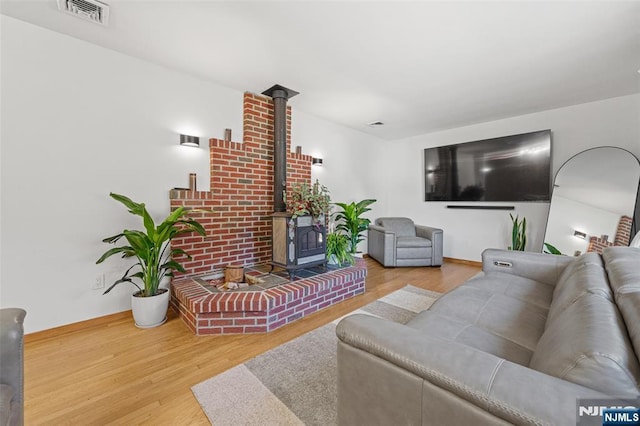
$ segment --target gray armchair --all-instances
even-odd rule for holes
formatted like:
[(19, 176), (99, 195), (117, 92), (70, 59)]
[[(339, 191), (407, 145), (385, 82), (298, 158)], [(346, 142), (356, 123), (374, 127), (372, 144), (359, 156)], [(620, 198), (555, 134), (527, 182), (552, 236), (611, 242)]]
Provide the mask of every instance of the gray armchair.
[(386, 267), (413, 266), (441, 266), (443, 261), (443, 230), (426, 226), (415, 225), (411, 219), (402, 217), (383, 217), (375, 220), (375, 224), (369, 226), (368, 233), (368, 254), (373, 258)]
[(23, 338), (24, 334), (23, 323), (26, 313), (23, 309), (15, 308), (0, 309), (0, 425), (24, 425), (24, 359), (23, 354), (24, 342)]

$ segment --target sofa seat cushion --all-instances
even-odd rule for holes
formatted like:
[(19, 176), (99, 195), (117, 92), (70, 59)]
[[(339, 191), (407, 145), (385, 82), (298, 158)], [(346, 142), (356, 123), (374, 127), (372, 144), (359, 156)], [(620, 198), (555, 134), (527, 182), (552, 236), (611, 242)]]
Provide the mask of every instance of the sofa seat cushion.
[(640, 248), (610, 247), (603, 250), (603, 255), (612, 290), (613, 290), (616, 303), (624, 320), (636, 354), (640, 354)]
[(440, 298), (431, 306), (429, 310), (445, 316), (465, 321), (496, 335), (520, 345), (529, 350), (534, 350), (539, 339), (543, 332), (546, 319), (547, 310), (533, 304), (511, 297), (464, 285), (453, 290)]
[(638, 381), (640, 377), (640, 366), (627, 335), (625, 326), (616, 305), (600, 294), (586, 293), (567, 307), (550, 322), (535, 349), (529, 367), (547, 374), (611, 395), (639, 395)]
[(523, 301), (530, 303), (546, 310), (548, 310), (551, 303), (554, 290), (553, 286), (520, 276), (499, 272), (483, 273), (467, 281), (464, 285), (487, 291), (492, 293), (501, 294)]
[(394, 217), (392, 218), (380, 218), (376, 220), (376, 223), (385, 228), (395, 233), (397, 237), (416, 237), (415, 224), (411, 219), (398, 217)]
[(423, 331), (425, 335), (432, 336), (460, 343), (494, 355), (507, 360), (524, 366), (528, 366), (532, 355), (532, 351), (513, 341), (485, 330), (466, 321), (441, 315), (437, 313), (428, 310), (420, 313), (405, 325)]

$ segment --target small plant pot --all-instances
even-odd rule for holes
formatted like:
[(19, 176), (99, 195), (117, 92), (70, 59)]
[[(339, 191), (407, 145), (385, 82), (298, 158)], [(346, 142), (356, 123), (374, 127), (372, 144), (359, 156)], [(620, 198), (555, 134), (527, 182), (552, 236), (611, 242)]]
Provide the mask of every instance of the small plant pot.
[(166, 289), (158, 289), (158, 293), (154, 296), (146, 297), (135, 296), (141, 292), (135, 292), (132, 296), (132, 311), (136, 327), (141, 328), (151, 328), (156, 327), (164, 323), (167, 319), (167, 314), (170, 292)]

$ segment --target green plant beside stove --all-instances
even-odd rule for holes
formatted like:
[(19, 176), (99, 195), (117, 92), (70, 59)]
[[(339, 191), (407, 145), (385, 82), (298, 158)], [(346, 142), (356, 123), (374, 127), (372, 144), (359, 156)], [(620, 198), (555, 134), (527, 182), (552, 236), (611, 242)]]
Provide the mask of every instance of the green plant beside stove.
[(357, 244), (365, 239), (363, 235), (368, 228), (370, 221), (368, 218), (361, 217), (364, 213), (372, 210), (367, 207), (377, 201), (374, 199), (366, 199), (358, 202), (344, 203), (333, 203), (342, 209), (334, 214), (334, 218), (337, 225), (336, 230), (346, 235), (349, 241), (349, 250), (351, 254), (357, 253)]
[(326, 255), (330, 264), (343, 265), (347, 264), (350, 265), (354, 264), (354, 258), (350, 251), (350, 240), (346, 235), (337, 233), (329, 233), (326, 238)]

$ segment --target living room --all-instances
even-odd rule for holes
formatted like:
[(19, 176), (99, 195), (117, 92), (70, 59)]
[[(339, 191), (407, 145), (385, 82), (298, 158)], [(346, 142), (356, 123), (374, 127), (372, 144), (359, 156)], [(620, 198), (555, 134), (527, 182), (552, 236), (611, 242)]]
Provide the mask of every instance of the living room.
[[(116, 264), (94, 264), (104, 249), (101, 239), (123, 228), (139, 225), (107, 196), (112, 191), (146, 203), (154, 217), (164, 217), (169, 211), (169, 189), (187, 186), (189, 173), (196, 173), (198, 188), (206, 191), (210, 178), (208, 138), (223, 138), (225, 129), (231, 129), (232, 141), (243, 142), (243, 92), (260, 93), (277, 82), (301, 92), (288, 103), (292, 107), (291, 145), (300, 146), (305, 154), (323, 158), (323, 167), (312, 167), (312, 176), (330, 189), (333, 202), (376, 198), (369, 217), (403, 216), (444, 229), (444, 257), (479, 263), (484, 248), (507, 248), (511, 223), (506, 212), (486, 210), (450, 211), (439, 203), (424, 203), (422, 149), (544, 129), (553, 130), (553, 174), (569, 157), (589, 148), (615, 145), (640, 157), (640, 79), (638, 58), (638, 3), (523, 3), (522, 10), (502, 4), (481, 4), (461, 16), (457, 8), (430, 11), (423, 19), (435, 26), (436, 17), (465, 17), (463, 28), (437, 43), (445, 52), (436, 63), (451, 74), (450, 80), (439, 80), (443, 73), (425, 74), (435, 87), (448, 87), (449, 99), (434, 98), (443, 113), (438, 122), (430, 117), (438, 107), (430, 104), (422, 109), (426, 122), (410, 125), (396, 118), (407, 110), (388, 107), (395, 101), (383, 92), (353, 103), (376, 80), (350, 74), (336, 77), (341, 84), (322, 91), (306, 80), (322, 80), (325, 68), (349, 68), (349, 57), (364, 61), (403, 64), (385, 78), (400, 82), (430, 69), (411, 70), (399, 57), (415, 51), (398, 49), (392, 36), (384, 45), (373, 30), (349, 33), (355, 41), (342, 51), (334, 51), (336, 40), (324, 42), (321, 23), (341, 35), (362, 5), (308, 6), (314, 15), (283, 4), (189, 3), (198, 18), (188, 36), (196, 40), (208, 33), (203, 29), (215, 26), (227, 39), (209, 40), (213, 45), (197, 45), (198, 51), (163, 62), (162, 50), (171, 45), (171, 31), (156, 30), (162, 43), (120, 47), (107, 44), (112, 32), (130, 31), (135, 24), (117, 10), (130, 8), (131, 18), (150, 2), (113, 4), (110, 26), (104, 28), (58, 12), (56, 2), (2, 2), (2, 216), (1, 307), (20, 306), (28, 311), (25, 327), (27, 335), (65, 326), (80, 327), (84, 322), (130, 310), (130, 288), (121, 286), (105, 297), (95, 288), (96, 277), (110, 280), (121, 271)], [(517, 203), (515, 212), (529, 220), (529, 249), (540, 251), (550, 203)], [(306, 42), (315, 58), (299, 59), (285, 76), (277, 61), (294, 55), (287, 50)], [(508, 21), (507, 16), (514, 20), (504, 31), (524, 28), (520, 33), (478, 32), (484, 24)], [(514, 57), (501, 71), (486, 65), (488, 55)], [(179, 134), (200, 136), (200, 149), (179, 146)], [(412, 14), (389, 2), (372, 14), (376, 18), (393, 9), (406, 18)], [(282, 15), (291, 17), (280, 33), (267, 18)], [(339, 120), (324, 119), (310, 105), (322, 105)], [(170, 3), (148, 7), (162, 16), (172, 13)], [(393, 282), (401, 272), (380, 271), (380, 276)], [(219, 83), (233, 79), (246, 80), (240, 87)], [(466, 56), (448, 58), (467, 43)], [(86, 39), (65, 33), (64, 27), (85, 34)], [(246, 68), (264, 67), (257, 79)], [(504, 40), (522, 37), (519, 49)], [(322, 22), (343, 7), (344, 16)], [(82, 342), (70, 340), (63, 344), (78, 344), (78, 352), (84, 351)], [(456, 111), (465, 112), (466, 122), (457, 121)], [(366, 125), (378, 120), (387, 122), (379, 128)], [(221, 70), (216, 78), (206, 74), (212, 68)], [(233, 53), (240, 47), (250, 49), (247, 55)], [(359, 128), (345, 125), (342, 120), (361, 123)], [(230, 41), (241, 32), (241, 43), (235, 45)], [(521, 89), (504, 93), (505, 85)], [(406, 28), (420, 28), (413, 19)], [(142, 341), (158, 346), (151, 336)], [(435, 97), (428, 90), (418, 97)], [(281, 343), (292, 336), (278, 335)], [(302, 31), (307, 24), (317, 31)], [(396, 120), (381, 115), (395, 113)]]

